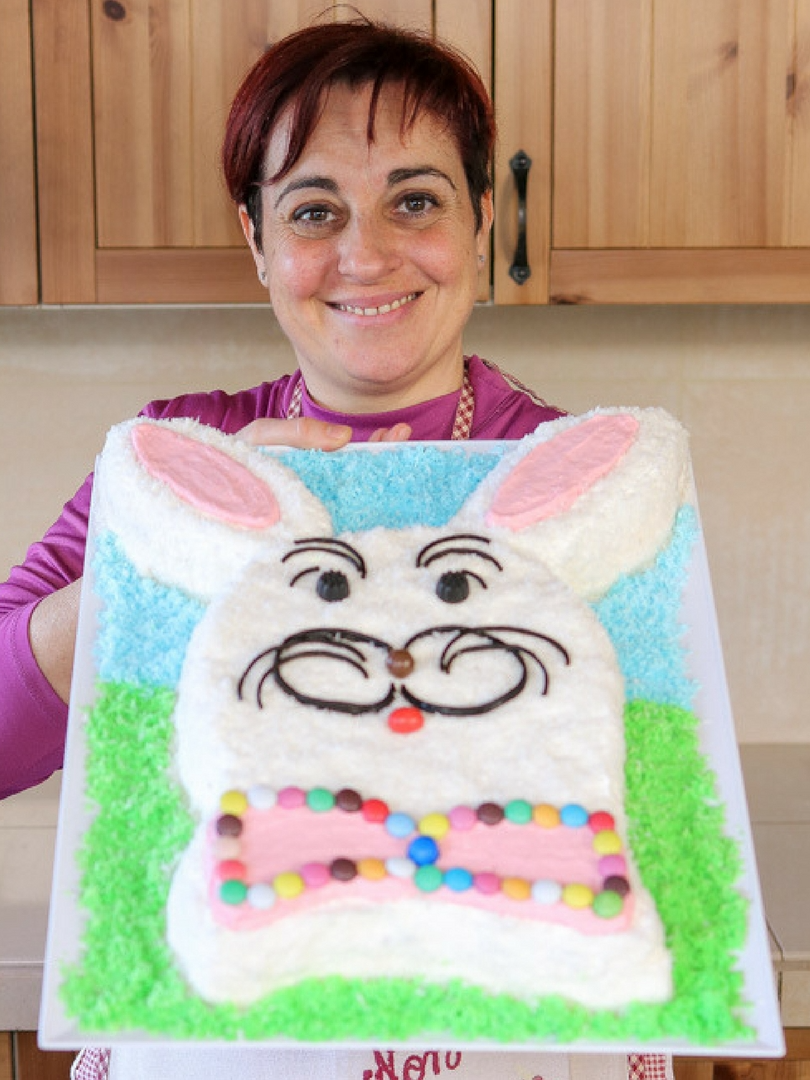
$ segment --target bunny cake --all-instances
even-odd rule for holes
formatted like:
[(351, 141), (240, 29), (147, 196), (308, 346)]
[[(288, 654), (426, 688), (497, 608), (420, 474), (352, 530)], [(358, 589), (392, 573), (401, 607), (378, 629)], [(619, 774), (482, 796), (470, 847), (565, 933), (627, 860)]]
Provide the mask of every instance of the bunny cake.
[[(101, 609), (97, 649), (99, 698), (91, 711), (88, 774), (93, 775), (94, 731), (110, 708), (121, 726), (131, 705), (110, 704), (110, 693), (139, 701), (138, 756), (160, 696), (165, 758), (148, 767), (162, 773), (163, 816), (150, 828), (161, 864), (160, 927), (172, 979), (215, 1015), (261, 1016), (261, 1035), (313, 1033), (272, 1012), (294, 999), (296, 1018), (311, 1005), (323, 1023), (315, 1038), (416, 1035), (438, 1022), (431, 1007), (404, 1032), (380, 1017), (409, 1014), (421, 996), (462, 994), (457, 1033), (493, 1037), (491, 1003), (506, 1000), (535, 1017), (549, 1001), (582, 1014), (660, 1006), (673, 998), (673, 962), (665, 928), (635, 858), (626, 792), (626, 712), (630, 698), (658, 698), (668, 707), (689, 704), (677, 616), (680, 582), (695, 534), (686, 434), (663, 410), (606, 409), (549, 423), (518, 443), (349, 448), (336, 454), (258, 449), (189, 420), (137, 420), (112, 429), (99, 464), (94, 498), (95, 572)], [(613, 598), (659, 575), (656, 596), (667, 594), (666, 632), (642, 627), (650, 662), (635, 666), (626, 612), (610, 614)], [(329, 986), (345, 1001), (363, 1001), (369, 1027), (331, 1018), (323, 1002)]]

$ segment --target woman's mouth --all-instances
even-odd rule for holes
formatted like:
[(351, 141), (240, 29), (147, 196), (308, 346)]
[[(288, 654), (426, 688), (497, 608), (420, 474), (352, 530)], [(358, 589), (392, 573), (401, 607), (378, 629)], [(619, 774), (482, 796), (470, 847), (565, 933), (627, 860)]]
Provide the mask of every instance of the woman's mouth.
[(387, 314), (398, 309), (415, 300), (420, 294), (416, 291), (391, 301), (375, 306), (368, 306), (345, 303), (336, 303), (328, 305), (338, 311), (358, 316), (371, 317)]

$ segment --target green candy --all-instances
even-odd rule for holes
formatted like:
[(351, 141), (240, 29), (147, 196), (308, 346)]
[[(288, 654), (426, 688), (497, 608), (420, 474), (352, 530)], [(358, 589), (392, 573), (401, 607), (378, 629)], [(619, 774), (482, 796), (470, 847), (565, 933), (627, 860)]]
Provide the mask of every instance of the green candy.
[(619, 894), (610, 890), (605, 890), (596, 895), (593, 901), (593, 910), (595, 914), (603, 918), (613, 918), (622, 912), (623, 908), (623, 899)]

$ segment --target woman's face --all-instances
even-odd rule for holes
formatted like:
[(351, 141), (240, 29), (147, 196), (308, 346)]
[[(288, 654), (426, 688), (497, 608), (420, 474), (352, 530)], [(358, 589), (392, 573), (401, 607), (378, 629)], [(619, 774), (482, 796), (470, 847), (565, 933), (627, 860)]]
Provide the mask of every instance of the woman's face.
[[(367, 134), (370, 88), (332, 87), (322, 116), (297, 164), (281, 181), (263, 186), (261, 251), (254, 240), (252, 227), (243, 208), (241, 218), (260, 272), (266, 271), (269, 295), (278, 321), (292, 344), (311, 395), (323, 405), (341, 412), (385, 411), (420, 402), (459, 389), (462, 370), (462, 332), (476, 298), (480, 265), (491, 225), (491, 200), (485, 200), (483, 226), (478, 234), (461, 158), (452, 135), (433, 117), (423, 114), (408, 133), (401, 134), (402, 97), (395, 87), (382, 92), (376, 116), (374, 141), (369, 143)], [(287, 143), (287, 128), (282, 123), (270, 138), (264, 175), (274, 175), (282, 162)]]

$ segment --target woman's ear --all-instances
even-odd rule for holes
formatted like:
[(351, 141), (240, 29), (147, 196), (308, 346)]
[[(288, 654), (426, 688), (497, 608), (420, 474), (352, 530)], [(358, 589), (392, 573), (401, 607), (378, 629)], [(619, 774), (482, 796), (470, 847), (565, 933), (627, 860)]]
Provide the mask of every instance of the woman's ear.
[(267, 285), (267, 276), (265, 260), (261, 247), (260, 241), (256, 236), (255, 225), (246, 205), (240, 204), (238, 210), (240, 223), (254, 259), (259, 280), (262, 285)]
[(483, 256), (485, 258), (489, 250), (489, 240), (494, 218), (493, 195), (491, 189), (482, 196), (481, 203), (481, 225), (477, 232), (476, 239), (479, 257)]

